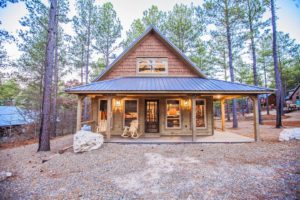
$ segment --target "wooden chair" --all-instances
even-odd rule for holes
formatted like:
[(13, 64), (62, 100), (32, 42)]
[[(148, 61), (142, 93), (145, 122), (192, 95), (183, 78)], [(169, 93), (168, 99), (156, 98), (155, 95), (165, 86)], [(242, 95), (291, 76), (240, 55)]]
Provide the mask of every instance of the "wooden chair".
[(137, 120), (133, 120), (130, 124), (130, 127), (126, 126), (124, 129), (123, 134), (120, 136), (125, 137), (131, 137), (135, 139), (139, 138), (140, 136), (140, 134), (138, 134), (138, 122)]

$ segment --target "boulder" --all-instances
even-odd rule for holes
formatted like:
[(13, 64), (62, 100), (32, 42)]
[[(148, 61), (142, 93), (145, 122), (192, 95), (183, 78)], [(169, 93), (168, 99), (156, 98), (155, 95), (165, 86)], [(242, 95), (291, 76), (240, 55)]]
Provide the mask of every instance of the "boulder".
[(294, 128), (290, 129), (284, 129), (284, 130), (280, 132), (279, 141), (288, 141), (292, 139), (295, 139), (300, 140), (300, 128)]
[(95, 133), (88, 131), (80, 130), (74, 135), (73, 142), (73, 149), (75, 153), (89, 151), (94, 150), (100, 148), (103, 143), (104, 139), (103, 140), (103, 135), (96, 133)]

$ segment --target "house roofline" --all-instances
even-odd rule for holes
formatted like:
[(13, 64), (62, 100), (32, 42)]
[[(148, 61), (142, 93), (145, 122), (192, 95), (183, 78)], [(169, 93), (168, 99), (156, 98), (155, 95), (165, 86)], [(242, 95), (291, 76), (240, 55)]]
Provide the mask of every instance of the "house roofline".
[(296, 87), (291, 95), (290, 95), (288, 100), (292, 99), (293, 96), (299, 88), (300, 86), (300, 85), (299, 83), (297, 87), (296, 85)]
[(102, 91), (104, 90), (98, 91), (100, 90), (79, 91), (71, 91), (65, 90), (66, 93), (73, 94), (150, 94), (160, 94), (164, 93), (171, 94), (183, 94), (181, 93), (188, 94), (210, 94), (210, 95), (214, 94), (218, 95), (227, 94), (239, 94), (243, 95), (258, 94), (271, 94), (275, 92), (273, 91), (247, 91), (205, 91), (185, 90), (133, 90), (129, 91), (125, 90), (110, 90)]

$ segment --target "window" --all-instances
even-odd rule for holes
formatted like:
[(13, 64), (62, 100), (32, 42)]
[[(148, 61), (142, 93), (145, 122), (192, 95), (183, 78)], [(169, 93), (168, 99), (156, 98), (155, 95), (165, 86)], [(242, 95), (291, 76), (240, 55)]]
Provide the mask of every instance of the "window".
[(196, 115), (195, 117), (196, 121), (195, 126), (196, 124), (196, 128), (205, 128), (206, 126), (206, 101), (203, 99), (197, 99), (199, 100), (195, 100), (195, 115)]
[(134, 120), (138, 120), (138, 101), (136, 100), (125, 100), (124, 107), (124, 126), (130, 126), (130, 123)]
[(181, 128), (181, 119), (180, 104), (180, 100), (167, 100), (167, 115), (166, 113), (167, 121), (167, 128)]
[(166, 74), (167, 72), (168, 61), (167, 58), (137, 58), (137, 72), (140, 74)]

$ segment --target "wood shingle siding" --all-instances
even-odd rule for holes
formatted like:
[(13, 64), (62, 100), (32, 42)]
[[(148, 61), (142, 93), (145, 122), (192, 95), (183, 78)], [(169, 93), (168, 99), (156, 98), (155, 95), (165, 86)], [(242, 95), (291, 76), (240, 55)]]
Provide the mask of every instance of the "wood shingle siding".
[(186, 63), (182, 60), (162, 41), (154, 34), (156, 33), (152, 33), (148, 35), (133, 49), (118, 63), (106, 74), (99, 80), (104, 80), (111, 79), (124, 76), (137, 76), (137, 67), (136, 58), (141, 57), (157, 57), (168, 58), (168, 76), (178, 76), (199, 77), (199, 75), (186, 65)]

